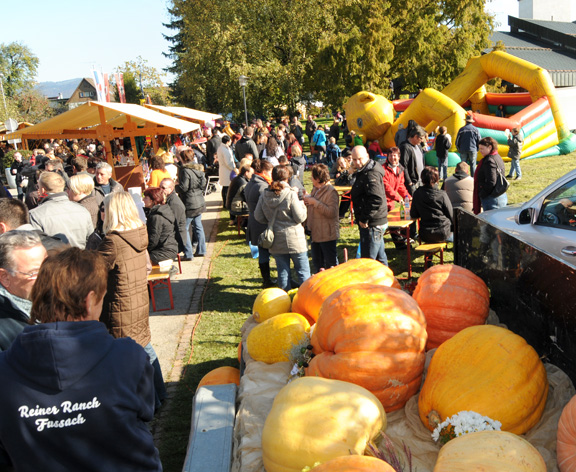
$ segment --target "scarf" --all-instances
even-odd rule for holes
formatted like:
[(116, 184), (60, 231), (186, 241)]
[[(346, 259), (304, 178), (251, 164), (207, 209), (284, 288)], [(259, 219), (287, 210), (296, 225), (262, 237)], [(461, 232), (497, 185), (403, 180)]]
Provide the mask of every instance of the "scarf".
[(254, 173), (264, 179), (269, 185), (272, 183), (272, 178), (265, 175), (266, 174), (260, 173)]

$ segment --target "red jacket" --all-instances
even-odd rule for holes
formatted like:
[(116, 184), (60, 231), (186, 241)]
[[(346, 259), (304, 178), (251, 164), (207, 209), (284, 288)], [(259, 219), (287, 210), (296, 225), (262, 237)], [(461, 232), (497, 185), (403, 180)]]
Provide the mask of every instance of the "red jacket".
[(393, 168), (387, 162), (384, 166), (385, 174), (384, 178), (383, 178), (387, 202), (388, 211), (391, 211), (395, 205), (395, 201), (401, 202), (406, 196), (410, 196), (405, 186), (404, 169), (400, 164), (396, 168), (397, 175)]

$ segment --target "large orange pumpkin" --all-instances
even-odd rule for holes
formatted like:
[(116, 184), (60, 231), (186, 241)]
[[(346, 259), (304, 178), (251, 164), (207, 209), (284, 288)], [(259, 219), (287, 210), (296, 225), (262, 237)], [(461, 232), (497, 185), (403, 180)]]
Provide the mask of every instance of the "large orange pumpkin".
[(488, 288), (482, 279), (467, 269), (454, 265), (436, 265), (425, 271), (419, 279), (413, 296), (426, 317), (428, 335), (427, 350), (437, 347), (463, 329), (470, 326), (484, 324), (488, 316), (490, 303)]
[(504, 328), (490, 325), (483, 325), (466, 328), (441, 345), (433, 355), (419, 398), (419, 415), (423, 424), (431, 430), (435, 429), (434, 418), (440, 422), (462, 411), (472, 411), (501, 422), (503, 431), (508, 431), (520, 435), (532, 428), (539, 420), (545, 406), (548, 390), (548, 383), (545, 369), (537, 353), (523, 338)]
[(198, 385), (197, 389), (202, 386), (217, 385), (221, 385), (233, 383), (239, 386), (240, 380), (240, 373), (239, 369), (234, 367), (228, 366), (222, 366), (224, 367), (219, 367), (207, 373), (200, 381)]
[(312, 468), (310, 472), (395, 472), (395, 469), (391, 465), (380, 459), (369, 456), (348, 455), (332, 459), (316, 467)]
[(559, 420), (557, 432), (557, 461), (561, 472), (576, 472), (576, 396), (574, 396), (564, 408)]
[(398, 289), (372, 284), (357, 284), (347, 286), (334, 292), (323, 304), (311, 340), (316, 355), (309, 364), (305, 375), (337, 379), (357, 384), (372, 392), (381, 402), (387, 412), (401, 408), (419, 389), (425, 361), (426, 321), (417, 304), (409, 295)]
[(390, 287), (401, 288), (392, 271), (386, 266), (377, 261), (370, 259), (352, 259), (347, 262), (318, 273), (306, 280), (301, 286), (293, 302), (292, 311), (299, 313), (317, 322), (319, 312), (324, 300), (337, 290), (352, 284), (365, 283), (376, 284)]

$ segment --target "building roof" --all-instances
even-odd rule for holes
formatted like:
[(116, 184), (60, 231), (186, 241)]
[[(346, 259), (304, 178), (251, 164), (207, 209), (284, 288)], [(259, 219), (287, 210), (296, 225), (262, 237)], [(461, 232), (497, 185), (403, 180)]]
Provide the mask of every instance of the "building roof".
[[(523, 59), (539, 66), (548, 71), (555, 87), (576, 86), (576, 51), (572, 47), (576, 34), (576, 23), (523, 19), (508, 16), (512, 32), (494, 32), (490, 38), (494, 47), (499, 40), (505, 45), (506, 52), (516, 57)], [(485, 49), (486, 54), (493, 49)]]
[(541, 20), (522, 18), (523, 21), (546, 28), (556, 31), (563, 34), (572, 35), (576, 35), (576, 23), (568, 22), (553, 21)]

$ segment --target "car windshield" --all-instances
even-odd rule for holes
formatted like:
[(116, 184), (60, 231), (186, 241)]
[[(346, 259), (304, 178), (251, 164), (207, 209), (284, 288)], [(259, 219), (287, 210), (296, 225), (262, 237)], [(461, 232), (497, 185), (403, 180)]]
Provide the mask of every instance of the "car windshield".
[(576, 180), (572, 180), (554, 191), (545, 198), (537, 223), (542, 225), (576, 229)]

